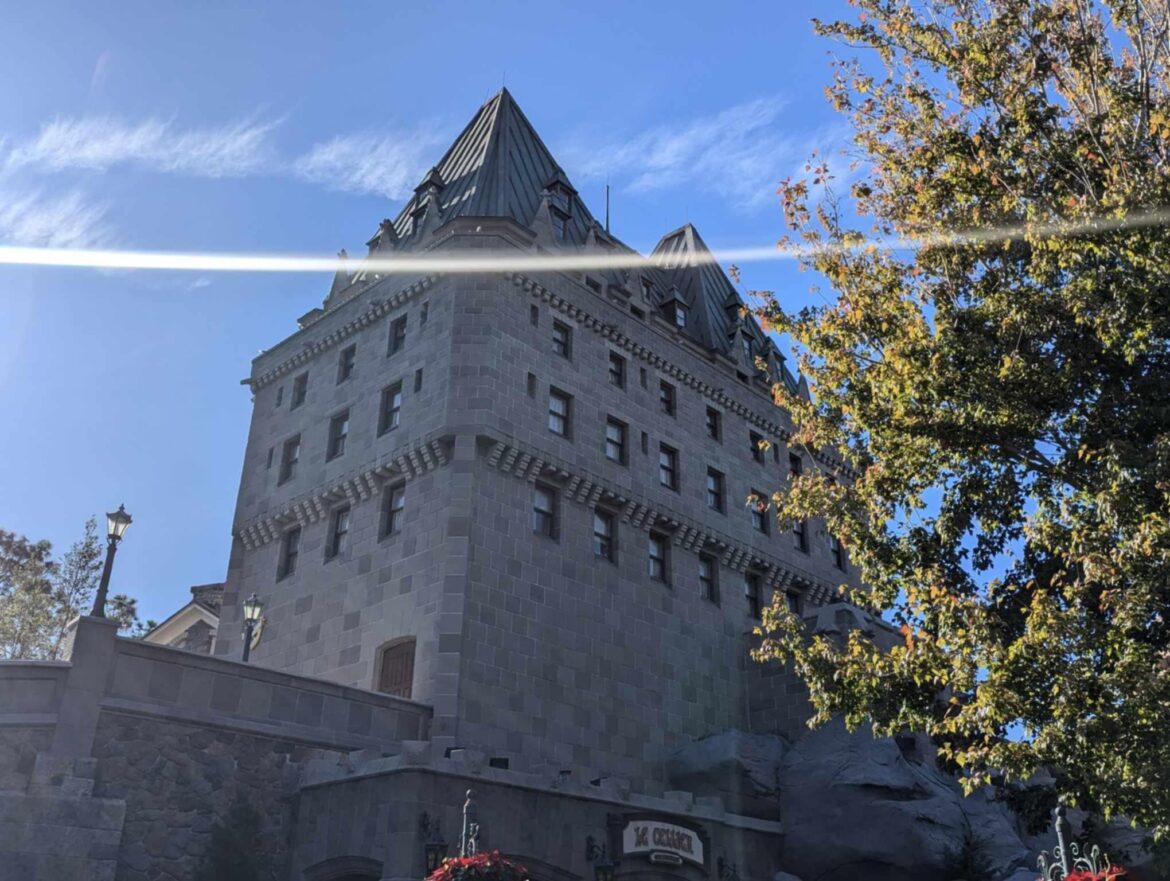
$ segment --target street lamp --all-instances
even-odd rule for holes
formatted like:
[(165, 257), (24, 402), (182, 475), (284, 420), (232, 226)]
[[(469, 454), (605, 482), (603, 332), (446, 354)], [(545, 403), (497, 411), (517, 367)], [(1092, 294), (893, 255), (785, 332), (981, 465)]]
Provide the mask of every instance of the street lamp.
[(124, 505), (120, 505), (117, 511), (107, 513), (107, 553), (99, 586), (91, 613), (92, 617), (105, 618), (105, 606), (114, 557), (118, 543), (122, 538), (126, 530), (132, 521), (131, 516), (124, 510)]
[(604, 843), (599, 843), (591, 836), (586, 837), (586, 859), (594, 865), (595, 881), (613, 881), (616, 868), (618, 864), (609, 857)]
[(424, 811), (420, 817), (420, 835), (423, 839), (425, 856), (426, 876), (429, 876), (442, 865), (446, 857), (448, 845), (441, 833), (441, 820), (437, 817), (431, 817)]
[(248, 662), (254, 630), (260, 620), (263, 604), (254, 591), (249, 598), (243, 602), (244, 629), (243, 662)]

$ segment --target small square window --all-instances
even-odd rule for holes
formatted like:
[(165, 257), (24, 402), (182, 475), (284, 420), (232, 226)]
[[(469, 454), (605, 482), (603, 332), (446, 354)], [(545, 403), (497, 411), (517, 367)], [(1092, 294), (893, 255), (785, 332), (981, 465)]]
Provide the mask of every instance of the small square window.
[(676, 390), (674, 386), (664, 381), (660, 382), (660, 390), (659, 399), (661, 412), (673, 418), (676, 414)]
[(760, 619), (762, 607), (761, 592), (761, 578), (757, 573), (749, 572), (744, 575), (744, 581), (745, 595), (747, 603), (747, 608), (749, 616), (755, 619)]
[(565, 358), (571, 358), (572, 340), (572, 333), (570, 327), (558, 321), (553, 321), (553, 348), (555, 353)]
[(613, 562), (616, 558), (616, 548), (615, 519), (613, 515), (600, 509), (594, 509), (594, 555)]
[(533, 501), (533, 531), (554, 539), (557, 535), (557, 506), (556, 491), (551, 488), (538, 483), (534, 488)]
[(383, 495), (382, 522), (379, 537), (384, 538), (401, 531), (403, 524), (405, 500), (405, 484), (400, 483), (386, 488)]
[(299, 554), (299, 543), (301, 535), (301, 529), (298, 525), (285, 532), (281, 540), (280, 555), (277, 574), (277, 579), (279, 580), (291, 575), (295, 572)]
[(290, 404), (290, 409), (296, 409), (306, 401), (307, 393), (308, 373), (306, 372), (296, 377), (293, 382), (292, 392)]
[(379, 436), (400, 426), (401, 417), (402, 395), (402, 385), (400, 381), (383, 390), (380, 403), (378, 432)]
[(571, 430), (571, 410), (572, 400), (570, 396), (559, 390), (550, 387), (548, 413), (548, 429), (552, 433), (568, 438)]
[(791, 612), (799, 615), (801, 612), (801, 597), (799, 593), (794, 591), (788, 591), (785, 596), (787, 609)]
[(717, 561), (714, 557), (706, 554), (700, 554), (698, 558), (698, 574), (701, 598), (713, 603), (718, 603)]
[(668, 570), (668, 539), (664, 536), (652, 533), (649, 538), (648, 553), (648, 573), (651, 579), (665, 583), (669, 583)]
[(351, 510), (348, 505), (337, 509), (333, 512), (330, 522), (330, 529), (326, 547), (326, 559), (330, 560), (338, 556), (344, 551), (350, 526), (350, 518)]
[(610, 384), (622, 389), (626, 387), (626, 359), (614, 352), (609, 352), (609, 360), (608, 375)]
[(344, 453), (347, 440), (349, 424), (349, 411), (345, 410), (332, 418), (330, 422), (327, 447), (327, 461), (336, 458)]
[(403, 315), (392, 322), (390, 326), (390, 332), (388, 348), (388, 355), (392, 355), (400, 351), (404, 348), (406, 342), (407, 326), (407, 316)]
[(342, 350), (339, 356), (337, 384), (339, 384), (347, 380), (353, 375), (356, 363), (356, 345), (351, 345)]
[(709, 437), (717, 441), (721, 441), (721, 412), (711, 407), (706, 407), (706, 431)]
[(624, 465), (628, 462), (627, 449), (627, 440), (628, 428), (626, 424), (610, 416), (606, 423), (605, 446), (605, 454), (607, 459), (616, 463)]
[(677, 491), (679, 487), (678, 460), (678, 451), (662, 443), (660, 447), (659, 472), (661, 485)]
[(707, 504), (708, 508), (721, 513), (725, 513), (725, 483), (723, 473), (708, 467), (706, 484)]
[(299, 460), (300, 444), (300, 434), (287, 440), (283, 444), (278, 484), (282, 484), (292, 479), (295, 475), (296, 467)]

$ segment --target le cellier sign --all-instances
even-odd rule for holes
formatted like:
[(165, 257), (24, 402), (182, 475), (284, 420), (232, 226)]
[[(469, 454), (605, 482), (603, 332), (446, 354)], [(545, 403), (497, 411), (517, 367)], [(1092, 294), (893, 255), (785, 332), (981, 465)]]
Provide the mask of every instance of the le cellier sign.
[(682, 826), (651, 819), (631, 819), (626, 822), (622, 834), (622, 851), (624, 855), (646, 855), (652, 862), (680, 865), (683, 861), (704, 866), (704, 848), (702, 839), (696, 831)]

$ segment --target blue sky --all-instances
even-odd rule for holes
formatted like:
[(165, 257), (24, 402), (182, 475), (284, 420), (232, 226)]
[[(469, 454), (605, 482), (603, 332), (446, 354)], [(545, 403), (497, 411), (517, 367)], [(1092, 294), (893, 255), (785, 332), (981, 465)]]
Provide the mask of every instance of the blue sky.
[[(644, 252), (664, 233), (690, 219), (713, 248), (771, 245), (784, 232), (773, 191), (778, 180), (799, 170), (810, 151), (840, 149), (848, 135), (823, 98), (830, 45), (813, 37), (809, 20), (845, 6), (833, 0), (810, 2), (495, 2), (202, 4), (46, 2), (9, 7), (0, 34), (0, 244), (233, 252), (278, 252), (330, 256), (342, 247), (358, 254), (382, 217), (391, 216), (481, 103), (505, 82), (596, 215), (603, 215), (605, 179), (612, 183), (613, 232)], [(223, 579), (250, 409), (248, 390), (239, 385), (256, 353), (295, 330), (295, 318), (322, 301), (329, 276), (73, 270), (0, 266), (0, 527), (66, 546), (80, 534), (84, 519), (124, 503), (135, 519), (119, 555), (113, 588), (139, 597), (142, 616), (161, 619), (188, 599), (189, 585)], [(743, 266), (747, 287), (776, 289), (793, 306), (805, 302), (811, 279), (784, 262)]]

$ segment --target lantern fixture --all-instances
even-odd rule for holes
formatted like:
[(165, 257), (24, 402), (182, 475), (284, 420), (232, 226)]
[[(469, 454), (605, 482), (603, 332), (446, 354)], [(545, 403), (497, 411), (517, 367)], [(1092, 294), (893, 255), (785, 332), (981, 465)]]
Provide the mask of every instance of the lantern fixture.
[(244, 627), (244, 641), (242, 657), (243, 662), (248, 662), (256, 624), (260, 623), (263, 604), (254, 591), (249, 598), (242, 604)]
[(99, 586), (90, 615), (94, 617), (105, 618), (105, 607), (114, 558), (118, 543), (122, 538), (132, 521), (131, 516), (125, 510), (124, 505), (120, 505), (116, 511), (107, 513), (107, 553)]

